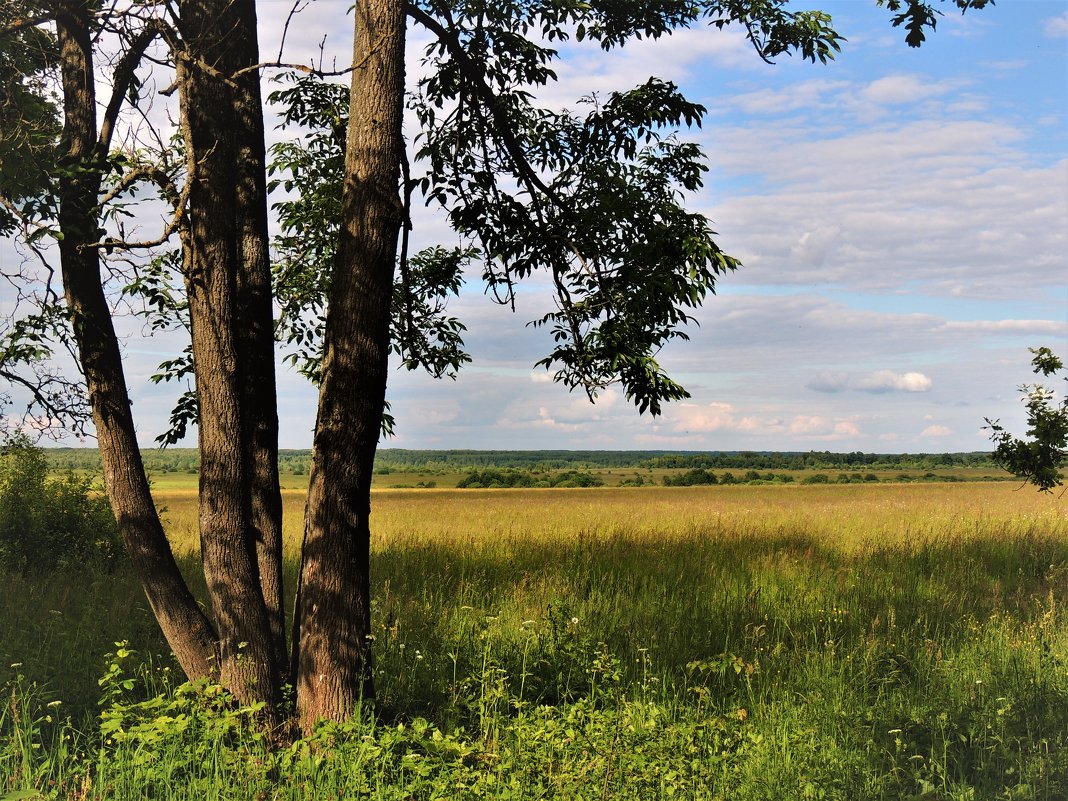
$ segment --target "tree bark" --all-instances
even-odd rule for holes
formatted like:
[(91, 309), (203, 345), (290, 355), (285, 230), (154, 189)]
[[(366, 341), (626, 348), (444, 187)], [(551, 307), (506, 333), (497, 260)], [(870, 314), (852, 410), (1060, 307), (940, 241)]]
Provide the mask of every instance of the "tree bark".
[(361, 698), (372, 693), (370, 655), (369, 543), (370, 483), (384, 403), (389, 345), (389, 317), (398, 232), (404, 216), (398, 186), (403, 144), (401, 129), (404, 92), (404, 3), (397, 0), (364, 0), (355, 6), (354, 62), (346, 152), (342, 226), (330, 289), (319, 404), (305, 526), (294, 660), (297, 667), (297, 705), (302, 727), (307, 731), (320, 719), (341, 720), (349, 717)]
[[(262, 324), (263, 303), (246, 306), (250, 287), (261, 292), (266, 250), (265, 191), (259, 195), (264, 225), (257, 231), (256, 188), (263, 183), (251, 175), (256, 167), (238, 164), (251, 139), (258, 135), (262, 152), (262, 123), (249, 129), (248, 108), (239, 114), (238, 90), (229, 76), (245, 65), (240, 58), (255, 50), (254, 14), (239, 13), (239, 4), (221, 0), (188, 0), (181, 5), (181, 28), (186, 50), (177, 54), (182, 111), (190, 158), (189, 226), (191, 259), (185, 266), (198, 404), (198, 426), (201, 467), (199, 521), (203, 564), (217, 628), (220, 681), (241, 700), (266, 700), (272, 713), (281, 689), (284, 646), (273, 634), (281, 635), (281, 620), (273, 622), (261, 578), (266, 577), (280, 615), (280, 565), (260, 544), (267, 541), (256, 528), (266, 512), (272, 549), (280, 546), (280, 503), (255, 489), (254, 476), (274, 473), (274, 495), (278, 493), (276, 467), (253, 467), (277, 427), (262, 410), (273, 409), (273, 380), (267, 392), (262, 385), (263, 352), (273, 349), (272, 326)], [(253, 434), (262, 436), (258, 449), (249, 440)], [(245, 265), (248, 254), (254, 256), (254, 265)]]
[[(272, 657), (281, 675), (288, 662), (284, 627), (282, 509), (278, 471), (278, 424), (273, 321), (273, 298), (267, 210), (265, 137), (259, 73), (250, 70), (236, 80), (235, 99), (237, 148), (236, 203), (241, 251), (237, 285), (238, 303), (238, 348), (243, 360), (242, 400), (245, 465), (249, 487), (251, 537), (255, 545), (260, 581), (269, 620)], [(233, 44), (237, 61), (242, 67), (259, 63), (255, 0), (237, 0), (235, 8), (245, 35)]]
[(97, 199), (101, 183), (102, 155), (97, 146), (96, 104), (89, 8), (75, 5), (57, 16), (64, 112), (62, 164), (67, 174), (59, 183), (60, 202), (59, 223), (63, 236), (59, 244), (66, 301), (70, 311), (80, 364), (84, 373), (101, 455), (106, 489), (132, 563), (166, 639), (187, 676), (194, 679), (216, 674), (214, 651), (215, 632), (186, 585), (164, 533), (151, 494), (138, 447), (118, 342), (103, 288), (98, 250), (84, 246), (98, 239)]

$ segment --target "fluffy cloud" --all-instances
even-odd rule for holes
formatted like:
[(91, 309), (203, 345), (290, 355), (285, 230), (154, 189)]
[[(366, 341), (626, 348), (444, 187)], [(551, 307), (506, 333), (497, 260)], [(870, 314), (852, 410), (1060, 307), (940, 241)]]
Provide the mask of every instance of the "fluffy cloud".
[(946, 94), (954, 89), (956, 84), (952, 82), (934, 82), (921, 75), (900, 75), (887, 76), (874, 80), (861, 90), (859, 94), (865, 99), (878, 104), (898, 104), (915, 102), (922, 99)]
[(862, 375), (852, 375), (842, 372), (825, 372), (818, 374), (806, 384), (806, 388), (825, 393), (834, 393), (852, 390), (874, 393), (899, 392), (928, 392), (932, 386), (932, 380), (923, 373), (917, 372), (896, 373), (890, 370), (880, 370)]
[(732, 404), (720, 402), (713, 402), (706, 405), (682, 404), (675, 410), (673, 415), (676, 419), (675, 430), (693, 433), (708, 433), (722, 431), (741, 431), (757, 433), (762, 427), (761, 422), (752, 416), (740, 416)]
[(721, 129), (715, 132), (716, 169), (726, 180), (757, 181), (761, 191), (734, 192), (708, 210), (722, 234), (721, 244), (746, 264), (738, 279), (755, 284), (802, 284), (812, 287), (835, 285), (858, 291), (925, 292), (942, 296), (999, 298), (1007, 293), (1038, 298), (1062, 283), (1068, 249), (1068, 161), (1037, 161), (1023, 150), (1022, 143), (1034, 133), (1003, 121), (962, 118), (943, 109), (938, 119), (916, 119), (873, 127), (831, 128), (816, 138), (809, 127), (763, 124)]
[(930, 390), (932, 385), (931, 379), (922, 373), (916, 372), (896, 373), (889, 370), (879, 370), (861, 378), (856, 385), (859, 390), (867, 392), (879, 393), (896, 391), (905, 392), (926, 392)]
[(850, 387), (851, 381), (849, 374), (844, 372), (822, 372), (817, 375), (805, 385), (808, 388), (819, 392), (830, 393), (835, 393), (845, 391)]
[(943, 425), (930, 425), (921, 432), (920, 436), (926, 438), (940, 438), (947, 437), (953, 434), (953, 430), (948, 427)]
[(857, 437), (861, 435), (861, 431), (855, 423), (850, 421), (840, 421), (834, 424), (834, 435), (837, 437)]
[(1058, 16), (1046, 19), (1043, 24), (1043, 31), (1046, 36), (1052, 38), (1059, 38), (1068, 36), (1068, 12), (1065, 12)]
[(756, 413), (741, 414), (735, 405), (723, 402), (713, 402), (702, 405), (686, 403), (672, 409), (667, 414), (674, 420), (673, 431), (677, 434), (684, 434), (689, 436), (707, 434), (741, 434), (749, 436), (774, 436), (783, 442), (836, 440), (848, 437), (861, 437), (862, 433), (855, 420), (836, 418), (821, 414), (802, 413), (791, 416), (781, 416), (766, 408)]

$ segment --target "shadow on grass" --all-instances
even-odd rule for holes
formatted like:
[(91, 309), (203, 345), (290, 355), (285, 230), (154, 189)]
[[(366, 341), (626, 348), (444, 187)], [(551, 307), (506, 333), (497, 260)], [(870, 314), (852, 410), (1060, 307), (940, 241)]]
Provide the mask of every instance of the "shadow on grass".
[[(633, 687), (656, 677), (662, 686), (692, 680), (694, 662), (712, 664), (729, 654), (760, 668), (765, 686), (769, 676), (786, 681), (814, 658), (828, 660), (867, 647), (882, 666), (864, 680), (888, 688), (882, 675), (911, 670), (922, 657), (943, 658), (978, 640), (977, 631), (1000, 619), (1005, 637), (1023, 644), (1022, 658), (1038, 659), (1043, 651), (1063, 657), (1066, 637), (1059, 606), (1068, 573), (1068, 542), (1035, 534), (1011, 538), (982, 537), (848, 553), (797, 533), (752, 538), (703, 536), (651, 542), (620, 536), (591, 536), (553, 545), (516, 541), (499, 548), (428, 545), (385, 550), (372, 556), (374, 647), (381, 700), (397, 714), (430, 714), (456, 696), (461, 677), (483, 677), (486, 665), (497, 666), (535, 702), (554, 703), (589, 691), (588, 661), (601, 649), (619, 658), (622, 681)], [(5, 575), (0, 583), (0, 658), (73, 710), (93, 713), (104, 655), (121, 639), (146, 656), (168, 653), (137, 583), (128, 574), (69, 573), (33, 579)], [(204, 599), (204, 585), (195, 556), (180, 561), (195, 594)], [(293, 588), (296, 564), (288, 560), (286, 579)]]

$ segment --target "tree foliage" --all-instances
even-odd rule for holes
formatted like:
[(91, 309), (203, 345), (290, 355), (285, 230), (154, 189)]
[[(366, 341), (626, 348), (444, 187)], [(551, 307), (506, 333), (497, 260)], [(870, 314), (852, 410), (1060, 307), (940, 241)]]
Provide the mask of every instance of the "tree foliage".
[[(278, 305), (277, 336), (290, 350), (285, 358), (304, 375), (318, 384), (331, 273), (335, 262), (342, 209), (342, 195), (349, 93), (347, 86), (325, 80), (316, 74), (288, 75), (280, 78), (289, 85), (270, 94), (267, 99), (281, 111), (280, 129), (304, 130), (305, 135), (272, 145), (268, 189), (284, 196), (273, 204), (282, 231), (273, 241), (275, 296)], [(463, 270), (480, 255), (476, 249), (438, 246), (424, 249), (409, 257), (406, 247), (401, 249), (391, 308), (390, 347), (407, 369), (424, 369), (435, 377), (453, 377), (470, 358), (464, 350), (462, 322), (447, 314), (447, 301), (458, 294), (463, 282)]]
[[(923, 0), (877, 0), (878, 4), (893, 12), (892, 23), (894, 27), (904, 27), (906, 34), (906, 43), (911, 47), (920, 47), (926, 39), (926, 29), (935, 30), (941, 11), (931, 3)], [(962, 13), (972, 9), (981, 9), (988, 5), (994, 5), (996, 0), (951, 0)]]
[(43, 451), (23, 435), (11, 438), (0, 447), (0, 565), (16, 572), (42, 574), (89, 565), (107, 568), (117, 559), (121, 549), (116, 522), (107, 499), (90, 480), (71, 471), (56, 478), (50, 478), (47, 458)]
[[(1038, 383), (1021, 385), (1020, 390), (1027, 412), (1027, 439), (1014, 436), (1001, 425), (999, 420), (986, 419), (992, 440), (996, 445), (993, 457), (998, 465), (1039, 488), (1042, 492), (1051, 492), (1053, 487), (1061, 485), (1064, 477), (1061, 469), (1068, 459), (1068, 393), (1058, 401), (1055, 390)], [(1048, 378), (1064, 371), (1064, 363), (1047, 346), (1031, 350), (1033, 356), (1032, 363), (1034, 372)]]
[(0, 235), (12, 234), (18, 227), (18, 209), (25, 202), (38, 196), (42, 188), (50, 183), (49, 168), (54, 167), (55, 151), (60, 129), (57, 99), (50, 87), (50, 79), (58, 57), (55, 38), (49, 30), (34, 26), (14, 27), (13, 23), (39, 13), (40, 9), (32, 2), (13, 0), (0, 11), (0, 200)]

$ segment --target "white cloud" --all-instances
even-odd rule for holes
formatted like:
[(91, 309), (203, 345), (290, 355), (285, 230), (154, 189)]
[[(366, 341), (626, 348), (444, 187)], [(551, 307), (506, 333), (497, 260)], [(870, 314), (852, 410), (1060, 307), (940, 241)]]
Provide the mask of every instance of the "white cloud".
[(1020, 297), (1048, 295), (1050, 287), (1062, 285), (1068, 262), (1068, 160), (1045, 166), (1022, 166), (1017, 152), (996, 145), (1014, 134), (987, 123), (945, 123), (942, 131), (916, 124), (893, 134), (854, 134), (823, 142), (772, 141), (779, 137), (748, 131), (736, 141), (729, 160), (738, 165), (762, 164), (762, 175), (775, 176), (775, 189), (738, 194), (708, 211), (722, 234), (719, 244), (745, 263), (736, 280), (759, 284), (841, 285), (860, 291), (926, 290), (942, 295), (957, 291), (971, 297), (1002, 298), (1007, 292)]
[(718, 401), (703, 405), (683, 404), (668, 411), (668, 416), (674, 419), (673, 432), (690, 436), (706, 434), (740, 434), (750, 437), (764, 437), (773, 436), (782, 441), (823, 441), (863, 436), (855, 420), (830, 417), (820, 414), (804, 413), (786, 417), (774, 413), (773, 409), (765, 408), (756, 413), (741, 414), (735, 405)]
[(1052, 38), (1068, 37), (1068, 10), (1060, 15), (1046, 19), (1043, 23), (1043, 29), (1045, 36)]
[(861, 432), (858, 426), (854, 423), (850, 421), (838, 421), (834, 427), (834, 434), (838, 437), (856, 437), (861, 435)]
[(880, 370), (863, 377), (856, 383), (856, 388), (866, 392), (879, 393), (896, 391), (913, 393), (918, 392), (928, 392), (931, 388), (932, 382), (929, 377), (919, 372), (896, 373), (889, 370)]
[(947, 437), (953, 434), (953, 430), (948, 427), (943, 425), (934, 425), (926, 427), (921, 433), (920, 436), (926, 438), (940, 438)]
[(923, 76), (907, 74), (900, 74), (881, 77), (870, 83), (859, 92), (860, 96), (867, 100), (880, 105), (912, 103), (924, 99), (946, 94), (956, 87), (955, 83), (934, 81)]
[(923, 373), (917, 372), (896, 373), (890, 370), (881, 370), (862, 375), (853, 375), (843, 372), (821, 372), (805, 384), (807, 388), (824, 393), (836, 393), (852, 390), (871, 393), (902, 392), (928, 392), (932, 386), (932, 380)]
[(1063, 336), (1068, 333), (1068, 322), (1061, 322), (1050, 320), (1008, 320), (947, 321), (939, 327), (945, 331), (995, 333), (1011, 333), (1044, 334), (1056, 336)]
[(774, 89), (766, 88), (734, 95), (730, 100), (731, 105), (747, 113), (754, 114), (781, 114), (792, 111), (809, 110), (823, 106), (831, 105), (834, 99), (851, 90), (851, 83), (839, 80), (814, 79), (798, 82), (784, 89)]
[(822, 416), (818, 415), (798, 415), (791, 423), (788, 431), (792, 434), (801, 434), (824, 433), (833, 430), (834, 426), (833, 422)]
[(706, 405), (682, 404), (673, 410), (676, 421), (675, 430), (680, 432), (707, 433), (722, 431), (740, 431), (757, 433), (763, 426), (760, 421), (750, 416), (739, 416), (736, 409), (731, 403), (713, 402)]

